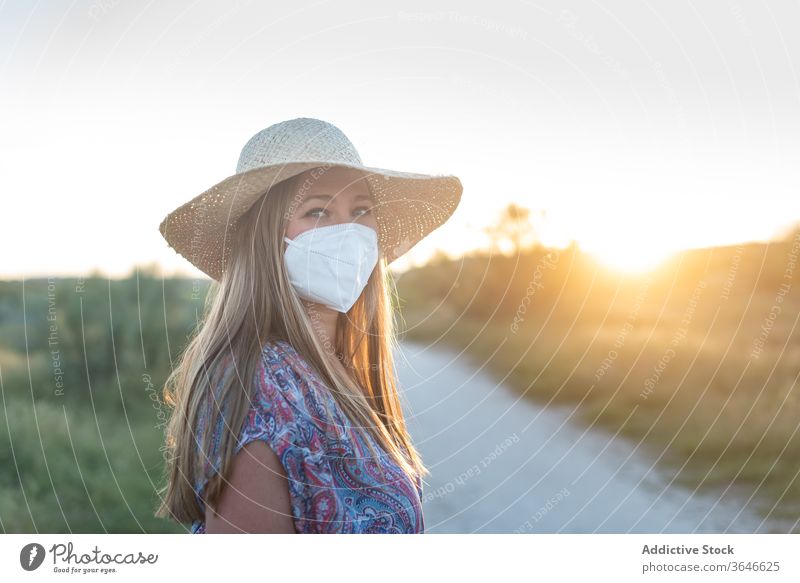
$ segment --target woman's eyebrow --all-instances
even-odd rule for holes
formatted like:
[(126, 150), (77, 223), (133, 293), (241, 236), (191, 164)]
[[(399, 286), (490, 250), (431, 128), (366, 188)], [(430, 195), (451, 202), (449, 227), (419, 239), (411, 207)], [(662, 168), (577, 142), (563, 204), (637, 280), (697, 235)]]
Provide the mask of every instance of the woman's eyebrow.
[[(307, 202), (313, 199), (323, 199), (328, 200), (332, 199), (332, 195), (322, 194), (313, 194), (306, 197), (303, 202)], [(354, 200), (366, 199), (372, 201), (372, 196), (365, 193), (361, 193), (356, 196)]]

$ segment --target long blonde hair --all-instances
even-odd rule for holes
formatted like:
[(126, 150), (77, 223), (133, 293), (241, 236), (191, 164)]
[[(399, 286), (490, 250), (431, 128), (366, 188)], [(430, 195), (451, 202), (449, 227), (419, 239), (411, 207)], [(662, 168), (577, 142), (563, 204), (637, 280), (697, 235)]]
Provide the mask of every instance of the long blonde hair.
[[(205, 518), (196, 498), (195, 484), (203, 475), (206, 459), (220, 459), (218, 471), (209, 477), (202, 500), (213, 511), (228, 475), (235, 447), (250, 405), (254, 379), (265, 342), (279, 338), (288, 341), (322, 379), (336, 401), (357, 431), (367, 431), (401, 468), (413, 479), (429, 474), (412, 443), (406, 427), (396, 385), (393, 351), (396, 347), (393, 300), (396, 296), (393, 280), (382, 256), (360, 297), (348, 313), (338, 315), (334, 350), (362, 388), (356, 387), (324, 355), (332, 351), (321, 342), (311, 318), (288, 280), (282, 256), (289, 206), (305, 173), (277, 183), (239, 219), (234, 227), (229, 265), (220, 282), (211, 282), (202, 320), (163, 387), (165, 402), (173, 408), (166, 432), (166, 486), (155, 516), (186, 523)], [(212, 434), (221, 415), (225, 429), (216, 448), (212, 443)], [(208, 408), (209, 398), (215, 401), (211, 417), (198, 432), (199, 419)], [(231, 361), (237, 374), (223, 374)], [(371, 451), (378, 456), (369, 439), (365, 439)]]

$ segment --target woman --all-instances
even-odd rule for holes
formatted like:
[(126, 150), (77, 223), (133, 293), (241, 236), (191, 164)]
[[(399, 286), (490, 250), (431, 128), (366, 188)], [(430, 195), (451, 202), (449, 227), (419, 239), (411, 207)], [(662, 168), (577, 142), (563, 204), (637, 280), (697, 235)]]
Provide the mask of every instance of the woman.
[(164, 387), (166, 399), (174, 408), (167, 431), (167, 483), (157, 515), (192, 524), (191, 532), (350, 533), (424, 533), (421, 504), (422, 476), (428, 473), (407, 432), (396, 386), (392, 355), (395, 340), (388, 265), (452, 216), (463, 190), (457, 177), (413, 174), (363, 166), (355, 147), (337, 127), (318, 119), (298, 118), (272, 125), (253, 136), (242, 149), (236, 173), (167, 215), (159, 229), (171, 246), (212, 278), (205, 317)]

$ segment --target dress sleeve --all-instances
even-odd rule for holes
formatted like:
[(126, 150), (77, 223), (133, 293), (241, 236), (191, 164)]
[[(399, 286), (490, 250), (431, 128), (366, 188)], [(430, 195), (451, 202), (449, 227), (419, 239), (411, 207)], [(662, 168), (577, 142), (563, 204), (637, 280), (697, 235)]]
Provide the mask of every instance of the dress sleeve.
[(283, 362), (273, 362), (262, 354), (257, 371), (250, 407), (234, 455), (253, 440), (261, 440), (267, 443), (277, 456), (287, 476), (292, 513), (296, 531), (300, 533), (321, 532), (328, 528), (336, 529), (337, 501), (325, 439), (308, 408), (310, 397), (294, 375), (285, 373)]

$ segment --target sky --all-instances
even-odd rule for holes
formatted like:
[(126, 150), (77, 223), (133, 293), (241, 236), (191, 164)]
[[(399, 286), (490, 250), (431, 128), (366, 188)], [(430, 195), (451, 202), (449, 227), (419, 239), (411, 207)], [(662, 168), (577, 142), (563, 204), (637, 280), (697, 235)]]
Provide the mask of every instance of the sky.
[(296, 117), (315, 117), (335, 124), (352, 140), (366, 165), (420, 173), (457, 175), (465, 188), (454, 216), (393, 265), (398, 271), (422, 262), (437, 248), (453, 256), (488, 244), (483, 231), (511, 201), (531, 209), (543, 242), (560, 246), (572, 240), (612, 264), (645, 265), (676, 249), (772, 239), (800, 220), (800, 39), (796, 33), (800, 7), (796, 2), (571, 2), (541, 1), (365, 3), (296, 0), (292, 2), (218, 1), (133, 2), (129, 0), (47, 1), (0, 0), (0, 170), (3, 179), (0, 278), (85, 274), (96, 269), (112, 278), (129, 273), (133, 266), (157, 262), (165, 275), (200, 273), (168, 247), (157, 227), (168, 212), (234, 173), (241, 148), (252, 135), (271, 124)]

